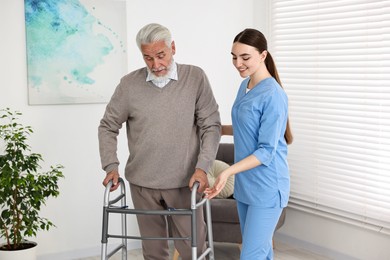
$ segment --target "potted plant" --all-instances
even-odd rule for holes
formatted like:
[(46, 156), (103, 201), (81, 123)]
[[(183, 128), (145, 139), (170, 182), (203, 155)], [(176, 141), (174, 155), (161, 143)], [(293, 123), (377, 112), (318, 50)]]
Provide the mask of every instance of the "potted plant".
[[(19, 252), (30, 247), (35, 247), (36, 243), (28, 243), (26, 237), (35, 237), (38, 230), (46, 230), (55, 225), (47, 219), (39, 215), (39, 211), (49, 197), (57, 197), (59, 194), (58, 180), (64, 177), (62, 173), (63, 165), (50, 166), (51, 170), (46, 172), (37, 172), (41, 169), (39, 163), (43, 160), (41, 154), (36, 153), (32, 153), (30, 147), (27, 143), (28, 137), (33, 131), (31, 127), (22, 125), (18, 120), (21, 113), (7, 108), (0, 110), (0, 217), (0, 236), (5, 243), (0, 246), (0, 254), (10, 254), (10, 251)], [(16, 259), (12, 255), (10, 259)], [(5, 257), (0, 257), (0, 259), (5, 259)]]

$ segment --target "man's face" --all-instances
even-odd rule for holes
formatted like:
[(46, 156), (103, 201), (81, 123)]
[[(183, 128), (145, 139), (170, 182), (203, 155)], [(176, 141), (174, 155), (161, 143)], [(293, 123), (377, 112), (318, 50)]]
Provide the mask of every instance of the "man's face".
[(170, 47), (166, 46), (165, 41), (160, 41), (147, 44), (141, 44), (141, 51), (143, 55), (144, 60), (147, 66), (154, 75), (158, 77), (164, 77), (168, 72), (173, 59), (173, 55), (175, 54), (175, 45), (173, 40)]

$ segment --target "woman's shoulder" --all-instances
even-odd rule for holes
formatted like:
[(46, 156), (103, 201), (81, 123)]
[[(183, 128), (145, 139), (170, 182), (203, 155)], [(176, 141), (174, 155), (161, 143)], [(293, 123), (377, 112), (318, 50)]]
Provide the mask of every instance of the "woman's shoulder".
[(265, 79), (261, 88), (268, 96), (278, 95), (285, 96), (286, 94), (284, 90), (278, 82), (272, 77)]

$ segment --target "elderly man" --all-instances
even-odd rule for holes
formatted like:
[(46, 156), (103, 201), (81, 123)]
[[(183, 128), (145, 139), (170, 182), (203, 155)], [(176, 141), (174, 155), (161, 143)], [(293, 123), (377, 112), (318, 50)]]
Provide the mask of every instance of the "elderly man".
[[(130, 154), (125, 169), (125, 176), (129, 183), (134, 207), (138, 209), (161, 210), (165, 205), (175, 208), (190, 208), (191, 187), (196, 180), (200, 183), (199, 192), (203, 192), (208, 186), (207, 173), (215, 157), (220, 138), (220, 118), (216, 102), (206, 75), (199, 67), (174, 63), (173, 59), (176, 49), (169, 30), (165, 27), (158, 24), (148, 24), (138, 32), (136, 40), (147, 67), (133, 71), (122, 78), (106, 108), (105, 113), (99, 125), (99, 145), (102, 167), (107, 174), (102, 185), (107, 185), (112, 179), (114, 191), (118, 186), (118, 178), (117, 137), (122, 126), (126, 122), (128, 146)], [(137, 218), (141, 236), (146, 237), (167, 236), (166, 219), (162, 216), (152, 216), (138, 215)], [(142, 240), (144, 259), (169, 259), (168, 241), (153, 240)], [(190, 218), (186, 216), (172, 216), (172, 235), (181, 237), (190, 235)], [(198, 255), (205, 247), (206, 228), (203, 218), (202, 206), (199, 208), (197, 218)], [(175, 246), (183, 259), (191, 259), (191, 246), (189, 241), (175, 240)]]

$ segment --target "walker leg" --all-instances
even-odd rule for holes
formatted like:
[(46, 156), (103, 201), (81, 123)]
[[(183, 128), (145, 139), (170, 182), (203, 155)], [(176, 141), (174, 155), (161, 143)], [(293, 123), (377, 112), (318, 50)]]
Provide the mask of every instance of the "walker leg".
[(197, 247), (192, 247), (192, 260), (197, 260)]
[(197, 246), (196, 223), (196, 204), (194, 203), (195, 204), (191, 206), (192, 215), (191, 216), (191, 240), (192, 256), (192, 260), (197, 260)]
[[(127, 238), (126, 240), (127, 232), (127, 218), (126, 214), (121, 214), (122, 230), (122, 237), (123, 235), (122, 242), (122, 260), (127, 260)], [(123, 208), (126, 207), (126, 193), (125, 188), (123, 183), (121, 192), (125, 195), (124, 196), (121, 200), (121, 205)]]
[(108, 225), (108, 216), (107, 207), (103, 207), (103, 211), (102, 230), (101, 251), (101, 260), (107, 260), (107, 243)]
[(107, 260), (107, 243), (102, 243), (101, 250), (101, 260)]
[(210, 248), (209, 259), (210, 260), (214, 260), (214, 248), (213, 237), (212, 226), (211, 213), (211, 209), (210, 202), (208, 199), (206, 202), (206, 218), (208, 237), (208, 248)]
[(126, 239), (122, 239), (122, 244), (123, 244), (122, 248), (121, 252), (122, 250), (122, 260), (127, 260), (127, 241)]
[(125, 237), (127, 236), (126, 221), (126, 214), (121, 214), (122, 216), (122, 236), (125, 238), (122, 238), (122, 260), (127, 260), (127, 239)]

